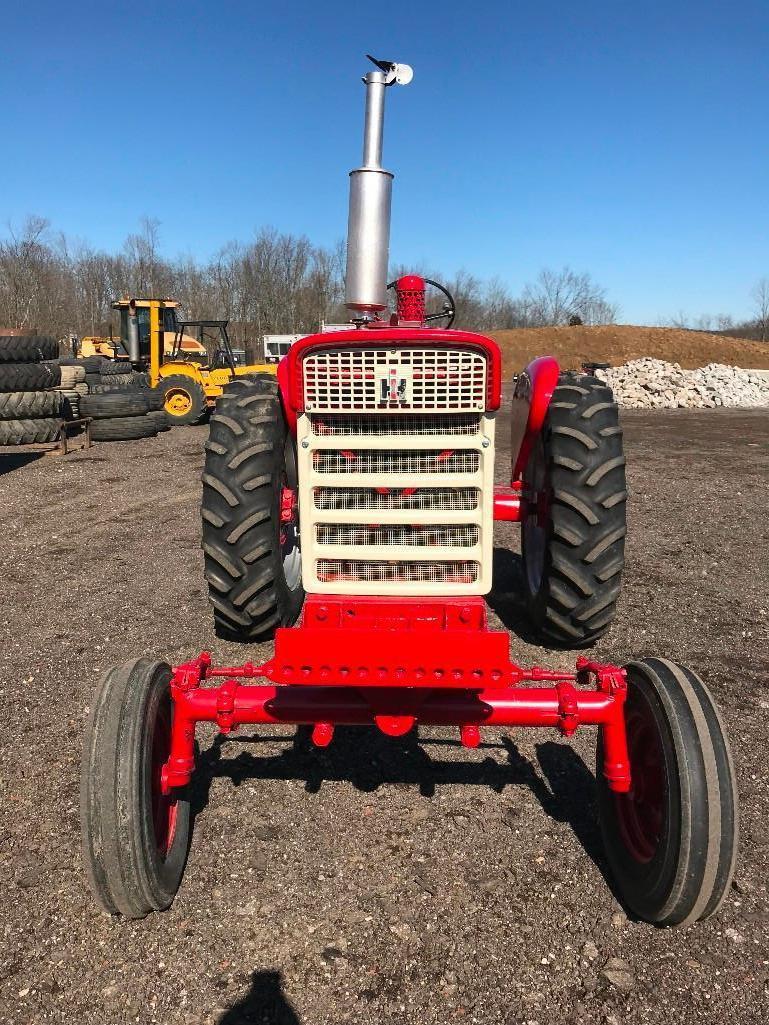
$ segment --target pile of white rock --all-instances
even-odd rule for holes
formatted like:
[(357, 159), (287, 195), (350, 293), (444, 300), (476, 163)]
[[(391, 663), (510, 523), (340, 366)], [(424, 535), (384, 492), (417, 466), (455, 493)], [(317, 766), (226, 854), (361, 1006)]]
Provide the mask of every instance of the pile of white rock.
[(713, 363), (695, 370), (684, 370), (676, 363), (645, 357), (602, 371), (597, 371), (597, 375), (611, 386), (616, 400), (620, 406), (632, 408), (709, 408), (718, 406), (747, 408), (769, 406), (769, 378), (737, 367)]

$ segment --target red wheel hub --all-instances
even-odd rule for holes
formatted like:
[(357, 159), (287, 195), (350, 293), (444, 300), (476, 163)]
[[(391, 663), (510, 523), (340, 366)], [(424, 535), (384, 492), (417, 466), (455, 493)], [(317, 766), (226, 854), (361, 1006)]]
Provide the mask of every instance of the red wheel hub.
[(664, 758), (658, 728), (651, 711), (644, 703), (628, 703), (626, 715), (627, 738), (632, 781), (630, 793), (615, 795), (618, 823), (621, 836), (628, 851), (636, 861), (643, 863), (651, 861), (656, 852), (665, 822), (666, 795)]
[(159, 707), (153, 730), (151, 745), (151, 800), (153, 829), (156, 848), (161, 856), (165, 857), (173, 842), (176, 826), (177, 802), (172, 793), (164, 794), (161, 782), (162, 769), (169, 757), (171, 745), (171, 725), (172, 721), (171, 702), (169, 698)]

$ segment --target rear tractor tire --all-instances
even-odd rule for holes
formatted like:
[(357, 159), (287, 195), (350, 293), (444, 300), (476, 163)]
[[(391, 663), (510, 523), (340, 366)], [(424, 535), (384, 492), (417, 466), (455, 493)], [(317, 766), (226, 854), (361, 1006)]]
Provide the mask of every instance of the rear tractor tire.
[(545, 644), (575, 648), (589, 646), (605, 633), (614, 618), (624, 564), (625, 508), (627, 496), (622, 436), (617, 407), (610, 388), (594, 376), (564, 372), (553, 394), (543, 429), (534, 444), (523, 476), (524, 496), (527, 500), (522, 525), (522, 549), (524, 590), (529, 617)]
[(625, 795), (610, 791), (602, 774), (603, 752), (600, 735), (597, 754), (598, 810), (605, 851), (620, 900), (640, 919), (659, 925), (683, 925), (707, 918), (718, 910), (730, 890), (738, 848), (738, 810), (736, 782), (728, 740), (718, 708), (702, 680), (687, 668), (665, 659), (649, 658), (627, 665), (628, 690), (625, 711), (631, 774), (631, 791)]
[(192, 425), (200, 423), (207, 415), (208, 409), (206, 397), (203, 387), (193, 377), (181, 374), (164, 377), (158, 384), (164, 396), (164, 408), (172, 425)]
[(46, 360), (52, 360), (59, 356), (59, 346), (56, 339), (42, 336), (10, 336), (0, 334), (0, 363), (36, 363)]
[(105, 674), (94, 697), (85, 736), (81, 775), (81, 824), (85, 873), (92, 891), (105, 911), (135, 919), (170, 906), (178, 889), (185, 867), (190, 837), (190, 806), (188, 788), (175, 788), (170, 795), (162, 795), (159, 776), (169, 753), (173, 709), (170, 690), (171, 667), (144, 657), (111, 669)]
[(206, 448), (203, 480), (202, 527), (205, 572), (218, 636), (245, 642), (268, 639), (277, 627), (291, 625), (298, 616), (305, 598), (301, 578), (301, 556), (297, 521), (281, 524), (281, 498), (284, 487), (297, 490), (295, 443), (284, 417), (276, 380), (273, 374), (257, 374), (231, 382), (217, 403)]

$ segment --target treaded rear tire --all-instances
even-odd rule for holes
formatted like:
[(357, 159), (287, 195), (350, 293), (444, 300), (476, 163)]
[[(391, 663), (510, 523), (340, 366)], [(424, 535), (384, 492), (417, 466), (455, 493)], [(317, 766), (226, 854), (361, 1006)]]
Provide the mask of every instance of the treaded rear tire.
[(610, 792), (603, 774), (603, 749), (600, 731), (597, 749), (598, 809), (605, 851), (621, 900), (640, 918), (658, 925), (682, 925), (707, 918), (719, 909), (730, 890), (738, 851), (738, 802), (736, 781), (729, 744), (718, 708), (704, 683), (692, 670), (666, 659), (648, 658), (627, 665), (628, 691), (625, 707), (632, 782), (630, 795)]
[(131, 363), (126, 360), (120, 361), (114, 361), (107, 359), (103, 359), (99, 371), (102, 377), (109, 377), (129, 375), (133, 369)]
[(34, 363), (57, 358), (59, 354), (59, 347), (56, 339), (43, 336), (16, 336), (0, 335), (0, 363)]
[(245, 642), (270, 638), (277, 627), (291, 625), (299, 615), (305, 595), (300, 581), (293, 587), (286, 577), (280, 538), (280, 502), (285, 473), (295, 487), (295, 465), (287, 467), (286, 454), (293, 442), (285, 422), (275, 375), (259, 374), (233, 381), (219, 399), (211, 420), (203, 473), (202, 528), (206, 578), (218, 636)]
[[(171, 729), (170, 666), (144, 657), (106, 671), (94, 696), (83, 745), (80, 806), (84, 866), (88, 883), (103, 909), (111, 914), (120, 913), (129, 918), (142, 918), (152, 911), (168, 908), (178, 890), (186, 862), (190, 837), (190, 801), (187, 787), (173, 790), (173, 826), (166, 835), (169, 841), (159, 848), (154, 818), (153, 797), (158, 802), (155, 753), (162, 757), (162, 745)], [(163, 731), (158, 741), (159, 751), (154, 748), (155, 730)]]
[(60, 368), (58, 364), (43, 363), (0, 363), (0, 392), (15, 392), (43, 390), (58, 387), (61, 379)]
[(0, 420), (37, 419), (60, 416), (62, 403), (59, 391), (49, 391), (15, 392), (0, 393)]
[(530, 620), (545, 642), (552, 645), (574, 648), (590, 645), (606, 632), (615, 616), (624, 564), (625, 510), (627, 495), (622, 437), (618, 411), (610, 388), (593, 376), (569, 372), (561, 375), (552, 398), (543, 429), (533, 448), (524, 475), (524, 496), (535, 490), (545, 497), (538, 527), (536, 510), (522, 522), (522, 547), (525, 593)]
[(63, 417), (52, 419), (34, 419), (0, 420), (0, 446), (6, 446), (29, 444), (39, 444), (52, 442), (58, 439)]

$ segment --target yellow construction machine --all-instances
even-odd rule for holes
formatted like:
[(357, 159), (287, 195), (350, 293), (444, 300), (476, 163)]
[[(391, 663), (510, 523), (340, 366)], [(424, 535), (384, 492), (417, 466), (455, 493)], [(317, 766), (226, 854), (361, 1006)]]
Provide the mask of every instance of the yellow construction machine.
[(246, 364), (244, 350), (233, 350), (228, 336), (226, 320), (183, 320), (180, 315), (180, 304), (174, 300), (142, 299), (124, 297), (112, 303), (112, 308), (120, 313), (120, 341), (126, 357), (134, 366), (148, 371), (150, 388), (160, 388), (164, 396), (164, 408), (174, 424), (195, 424), (203, 420), (225, 387), (236, 377), (262, 372), (276, 373), (276, 367), (268, 364)]

